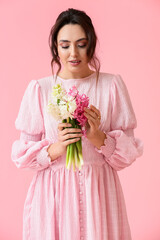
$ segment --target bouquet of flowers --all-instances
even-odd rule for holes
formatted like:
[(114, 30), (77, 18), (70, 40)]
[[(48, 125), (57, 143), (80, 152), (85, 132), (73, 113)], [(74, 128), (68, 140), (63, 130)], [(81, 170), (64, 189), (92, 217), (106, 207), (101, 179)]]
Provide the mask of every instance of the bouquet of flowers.
[[(47, 108), (48, 111), (56, 120), (69, 123), (72, 124), (72, 128), (78, 128), (82, 129), (82, 133), (85, 137), (86, 135), (86, 131), (84, 128), (87, 121), (87, 119), (84, 114), (84, 108), (89, 106), (89, 98), (84, 94), (80, 95), (78, 90), (77, 90), (76, 86), (74, 86), (70, 88), (68, 94), (64, 88), (63, 90), (62, 84), (58, 84), (54, 86), (53, 85), (52, 91), (51, 98), (48, 103)], [(85, 163), (83, 162), (82, 149), (82, 142), (80, 137), (80, 140), (67, 146), (66, 161), (66, 168), (70, 170), (72, 163), (73, 165), (73, 169), (75, 172), (75, 167), (78, 167), (78, 169), (81, 169), (81, 166)]]

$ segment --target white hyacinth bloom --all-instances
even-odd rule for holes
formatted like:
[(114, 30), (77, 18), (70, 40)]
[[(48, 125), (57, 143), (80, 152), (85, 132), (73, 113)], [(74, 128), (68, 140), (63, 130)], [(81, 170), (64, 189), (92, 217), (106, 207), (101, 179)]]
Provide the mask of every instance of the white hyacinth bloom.
[(51, 98), (48, 103), (47, 110), (56, 120), (61, 120), (66, 119), (70, 117), (71, 119), (73, 118), (73, 114), (75, 110), (77, 107), (75, 98), (73, 96), (67, 95), (67, 92), (63, 89), (62, 88), (61, 84), (57, 84), (57, 85), (53, 87)]

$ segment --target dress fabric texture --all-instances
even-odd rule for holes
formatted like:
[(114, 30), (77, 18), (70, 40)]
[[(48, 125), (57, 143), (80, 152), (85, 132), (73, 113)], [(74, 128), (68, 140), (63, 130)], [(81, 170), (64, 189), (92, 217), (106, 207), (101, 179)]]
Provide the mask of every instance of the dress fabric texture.
[[(143, 154), (143, 142), (134, 136), (134, 130), (137, 126), (137, 122), (127, 88), (120, 74), (115, 74), (100, 72), (99, 79), (96, 87), (96, 72), (87, 77), (78, 79), (63, 79), (58, 76), (55, 83), (55, 76), (49, 76), (36, 80), (31, 80), (26, 89), (20, 105), (19, 112), (15, 122), (16, 129), (20, 131), (20, 137), (13, 142), (11, 156), (12, 160), (18, 168), (26, 168), (34, 170), (35, 174), (28, 190), (24, 206), (23, 219), (23, 240), (131, 240), (131, 233), (128, 221), (124, 197), (117, 171), (121, 170), (130, 165), (139, 157)], [(86, 94), (89, 98), (90, 103), (100, 110), (101, 114), (101, 122), (100, 129), (107, 135), (103, 146), (99, 149), (92, 145), (86, 137), (82, 136), (82, 147), (84, 163), (81, 170), (72, 171), (65, 168), (66, 156), (65, 154), (51, 162), (47, 149), (51, 143), (57, 142), (57, 129), (58, 123), (47, 111), (47, 105), (51, 95), (52, 87), (58, 83), (62, 83), (62, 85), (67, 91), (75, 84), (80, 94)]]

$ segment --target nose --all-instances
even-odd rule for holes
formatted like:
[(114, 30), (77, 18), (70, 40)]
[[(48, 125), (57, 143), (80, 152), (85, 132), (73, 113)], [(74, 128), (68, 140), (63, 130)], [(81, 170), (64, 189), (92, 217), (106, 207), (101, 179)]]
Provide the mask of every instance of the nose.
[(76, 46), (74, 45), (72, 45), (70, 49), (71, 49), (70, 54), (72, 57), (76, 57), (78, 55), (78, 51)]

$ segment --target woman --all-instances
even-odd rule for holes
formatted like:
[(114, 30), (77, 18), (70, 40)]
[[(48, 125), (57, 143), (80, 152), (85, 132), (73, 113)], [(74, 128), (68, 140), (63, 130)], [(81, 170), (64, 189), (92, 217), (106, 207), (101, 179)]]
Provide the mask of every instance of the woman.
[[(13, 144), (12, 149), (12, 159), (18, 168), (28, 168), (37, 170), (30, 186), (24, 206), (23, 225), (23, 240), (76, 240), (80, 239), (89, 240), (130, 240), (131, 236), (122, 189), (117, 172), (132, 164), (136, 158), (141, 156), (143, 152), (143, 144), (141, 140), (134, 137), (134, 129), (137, 125), (136, 119), (127, 89), (122, 77), (118, 74), (105, 73), (99, 72), (100, 66), (99, 62), (95, 54), (95, 50), (97, 38), (90, 18), (82, 11), (74, 9), (69, 9), (59, 15), (50, 33), (50, 45), (52, 56), (52, 60), (51, 65), (58, 64), (59, 68), (57, 74), (36, 80), (32, 80), (29, 84), (24, 94), (21, 104), (18, 116), (15, 122), (16, 128), (21, 131), (20, 139), (16, 140)], [(52, 88), (56, 83), (62, 83), (63, 87), (68, 91), (74, 84), (80, 93), (88, 95), (91, 106), (85, 110), (85, 115), (88, 120), (86, 127), (86, 137), (83, 136), (81, 130), (72, 128), (66, 128), (68, 123), (59, 123), (51, 116), (47, 113), (46, 109)], [(81, 170), (74, 171), (66, 169), (65, 165), (66, 157), (66, 149), (68, 144), (78, 141), (81, 136), (82, 142), (84, 164)], [(61, 63), (64, 69), (61, 71)], [(93, 67), (95, 71), (91, 70)]]

